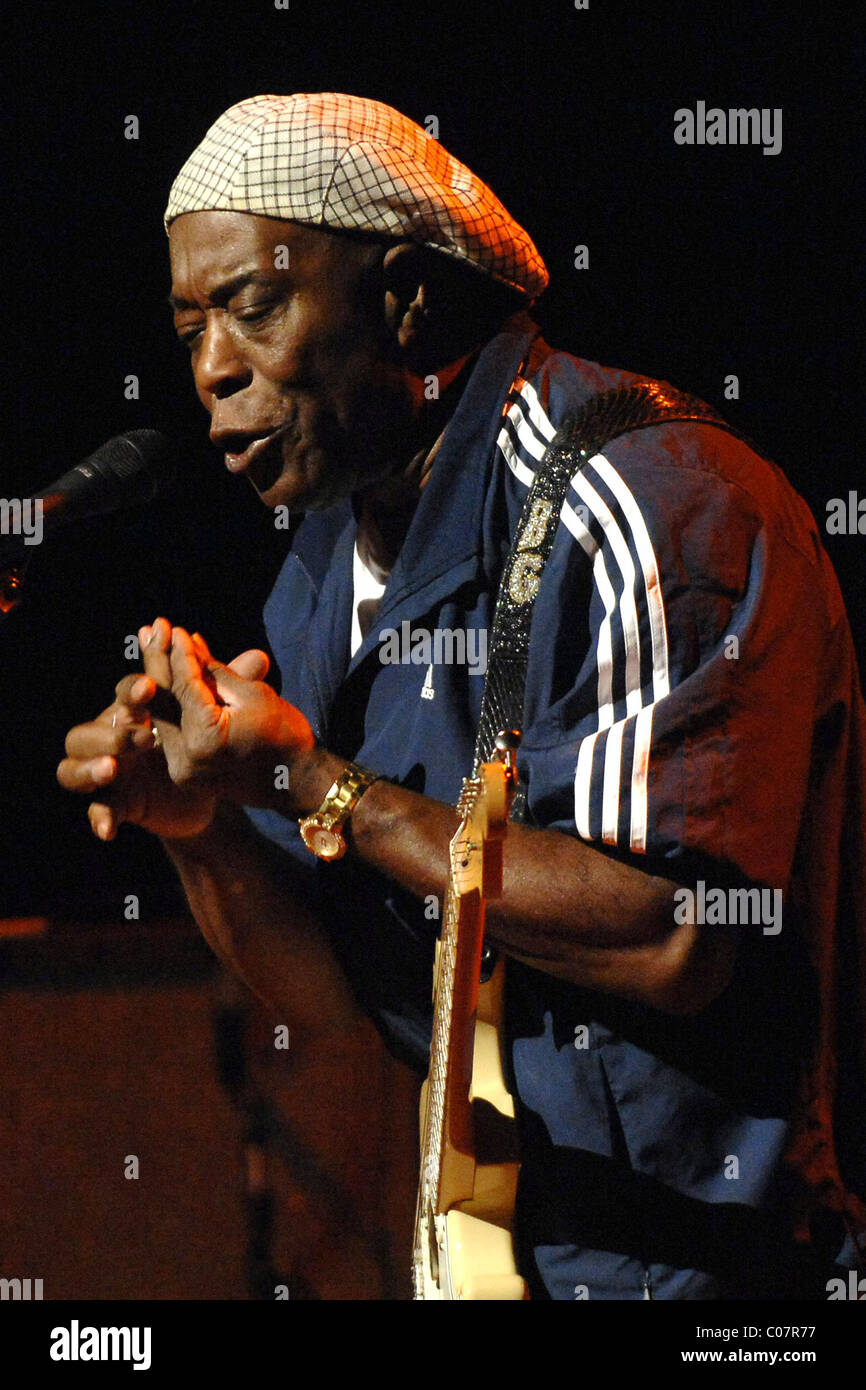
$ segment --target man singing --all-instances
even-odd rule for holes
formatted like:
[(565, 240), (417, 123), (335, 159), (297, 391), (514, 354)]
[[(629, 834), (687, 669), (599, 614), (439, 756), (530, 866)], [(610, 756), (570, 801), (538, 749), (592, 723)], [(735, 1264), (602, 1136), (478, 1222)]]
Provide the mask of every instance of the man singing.
[[(855, 1266), (863, 1251), (862, 1040), (847, 1028), (862, 963), (864, 723), (855, 656), (839, 589), (807, 508), (778, 471), (719, 421), (697, 418), (618, 433), (571, 478), (533, 611), (518, 763), (527, 817), (508, 831), (503, 897), (488, 906), (487, 937), (508, 959), (507, 1052), (515, 1089), (522, 1163), (515, 1232), (518, 1265), (534, 1299), (826, 1298), (829, 1279)], [(264, 682), (268, 658), (252, 650), (223, 666), (202, 639), (160, 618), (141, 631), (145, 672), (123, 679), (109, 708), (68, 735), (60, 783), (89, 797), (92, 829), (106, 841), (128, 820), (163, 838), (204, 935), (221, 958), (287, 1019), (300, 1045), (331, 1031), (376, 1027), (399, 1057), (426, 1071), (435, 922), (424, 902), (443, 893), (460, 783), (471, 769), (485, 677), (482, 661), (436, 661), (435, 633), (461, 634), (450, 650), (484, 652), (504, 566), (528, 490), (556, 433), (591, 399), (636, 378), (548, 347), (527, 310), (548, 282), (538, 251), (489, 188), (410, 120), (374, 100), (326, 94), (252, 97), (221, 115), (180, 171), (167, 202), (174, 320), (225, 466), (248, 477), (267, 507), (303, 515), (265, 611), (282, 696)], [(394, 657), (393, 633), (431, 636), (422, 661)], [(314, 818), (339, 808), (325, 835)]]

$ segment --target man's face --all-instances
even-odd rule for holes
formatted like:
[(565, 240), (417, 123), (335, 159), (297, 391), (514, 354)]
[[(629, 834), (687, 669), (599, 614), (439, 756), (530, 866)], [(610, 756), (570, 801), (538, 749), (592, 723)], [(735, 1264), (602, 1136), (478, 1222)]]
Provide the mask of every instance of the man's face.
[(197, 393), (211, 416), (210, 438), (224, 454), (230, 471), (245, 472), (267, 506), (317, 510), (373, 481), (399, 463), (403, 437), (408, 439), (415, 410), (406, 372), (392, 359), (384, 309), (384, 294), (370, 268), (376, 249), (336, 233), (250, 214), (226, 212), (198, 212), (181, 215), (170, 226), (172, 301), (177, 334), (189, 347)]

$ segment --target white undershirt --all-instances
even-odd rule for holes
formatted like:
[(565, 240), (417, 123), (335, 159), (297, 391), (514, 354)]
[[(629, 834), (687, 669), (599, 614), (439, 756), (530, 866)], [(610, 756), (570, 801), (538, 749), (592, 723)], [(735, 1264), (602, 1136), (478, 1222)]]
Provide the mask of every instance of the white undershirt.
[(361, 558), (356, 541), (354, 549), (353, 564), (353, 577), (354, 595), (352, 625), (350, 645), (350, 655), (354, 656), (376, 616), (386, 586), (384, 582), (379, 582)]

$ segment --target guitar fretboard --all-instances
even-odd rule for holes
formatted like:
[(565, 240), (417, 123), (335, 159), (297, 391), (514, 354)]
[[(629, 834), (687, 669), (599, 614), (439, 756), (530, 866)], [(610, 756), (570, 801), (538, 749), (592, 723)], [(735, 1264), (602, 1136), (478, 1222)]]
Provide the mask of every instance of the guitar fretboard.
[(468, 815), (479, 785), (467, 778), (457, 810), (462, 816), (461, 828), (450, 844), (450, 872), (443, 916), (435, 990), (430, 1060), (427, 1089), (427, 1103), (421, 1151), (421, 1174), (428, 1193), (435, 1201), (439, 1195), (446, 1093), (453, 1011), (454, 984), (459, 934), (459, 918), (458, 899), (470, 848), (467, 826)]

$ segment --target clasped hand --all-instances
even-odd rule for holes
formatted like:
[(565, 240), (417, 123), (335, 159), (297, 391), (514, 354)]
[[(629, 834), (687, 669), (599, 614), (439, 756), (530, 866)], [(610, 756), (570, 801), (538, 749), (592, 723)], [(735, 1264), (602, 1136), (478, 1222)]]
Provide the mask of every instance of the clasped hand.
[(281, 804), (291, 814), (291, 771), (298, 758), (314, 749), (315, 735), (301, 712), (280, 698), (264, 680), (270, 663), (264, 651), (248, 650), (226, 665), (214, 659), (203, 639), (161, 619), (138, 631), (145, 672), (123, 678), (116, 688), (116, 700), (91, 722), (74, 727), (66, 737), (66, 756), (57, 769), (58, 782), (69, 790), (97, 796), (87, 811), (93, 831), (102, 839), (113, 839), (120, 822), (130, 821), (167, 838), (197, 835), (208, 827), (221, 800), (256, 806), (273, 806), (280, 768), (288, 769), (289, 788), (280, 792)]

